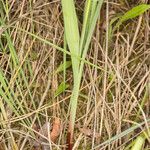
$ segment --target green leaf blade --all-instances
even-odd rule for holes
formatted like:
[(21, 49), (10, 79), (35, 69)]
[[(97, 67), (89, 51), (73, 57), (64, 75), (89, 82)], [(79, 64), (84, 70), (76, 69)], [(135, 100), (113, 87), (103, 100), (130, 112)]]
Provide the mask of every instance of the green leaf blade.
[(64, 71), (64, 66), (66, 70), (67, 69), (72, 65), (71, 61), (67, 61), (64, 63), (60, 64), (56, 71), (56, 73), (60, 73), (60, 72)]
[(121, 24), (130, 19), (133, 19), (141, 15), (149, 9), (150, 9), (150, 5), (146, 4), (142, 4), (140, 5), (139, 5), (135, 7), (134, 7), (130, 10), (125, 13), (125, 14), (120, 17), (118, 22), (116, 24), (113, 30), (113, 33)]
[(142, 14), (149, 9), (150, 9), (150, 5), (144, 4), (140, 4), (142, 5), (139, 5), (133, 8), (127, 12), (121, 17), (120, 22), (122, 22), (126, 21), (130, 19), (132, 19)]
[(62, 0), (62, 5), (63, 13), (64, 21), (65, 31), (67, 43), (69, 47), (71, 53), (76, 54), (78, 55), (79, 49), (79, 43), (80, 39), (78, 25), (78, 21), (75, 9), (74, 2), (73, 0)]
[(69, 86), (69, 85), (64, 83), (63, 81), (58, 87), (56, 91), (55, 92), (54, 97), (57, 97), (58, 96), (66, 90)]

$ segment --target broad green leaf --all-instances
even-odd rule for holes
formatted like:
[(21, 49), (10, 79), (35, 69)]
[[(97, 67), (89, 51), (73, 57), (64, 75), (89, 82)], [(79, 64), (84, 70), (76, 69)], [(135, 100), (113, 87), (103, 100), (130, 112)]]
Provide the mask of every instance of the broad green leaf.
[(64, 71), (64, 66), (66, 70), (67, 69), (71, 66), (71, 63), (72, 65), (71, 61), (67, 61), (64, 63), (60, 64), (56, 71), (56, 73), (60, 73), (60, 72)]
[(58, 96), (66, 90), (69, 86), (69, 85), (64, 83), (63, 81), (58, 87), (56, 91), (55, 92), (54, 97), (57, 97)]
[(69, 50), (75, 54), (78, 54), (79, 50), (79, 42), (80, 38), (79, 36), (78, 21), (75, 9), (74, 0), (62, 0), (62, 4), (63, 14), (64, 20), (65, 32), (67, 43), (69, 47)]
[[(71, 136), (71, 140), (72, 139), (75, 122), (76, 113), (77, 107), (77, 102), (79, 94), (80, 85), (82, 77), (83, 69), (84, 65), (84, 61), (83, 61), (82, 60), (80, 66), (79, 70), (80, 69), (77, 73), (77, 79), (75, 81), (73, 89), (72, 94), (70, 101), (70, 120), (69, 124)], [(81, 56), (83, 60), (86, 60), (85, 59), (86, 55), (89, 48), (89, 47), (93, 34), (97, 21), (97, 20), (99, 16), (101, 7), (103, 3), (103, 0), (99, 0), (98, 2), (97, 0), (97, 6), (96, 4), (95, 8), (96, 6), (95, 11), (93, 14), (94, 14), (90, 22), (87, 21), (87, 26), (88, 28), (87, 35), (85, 35), (85, 37), (82, 38), (85, 39), (85, 43), (83, 47)], [(90, 18), (90, 13), (89, 16)]]
[(114, 31), (124, 22), (130, 19), (132, 19), (138, 16), (139, 16), (145, 12), (149, 9), (150, 9), (150, 5), (146, 4), (143, 4), (139, 5), (126, 12), (123, 16), (122, 15), (114, 28), (114, 30), (112, 31)]
[(120, 18), (120, 22), (122, 22), (126, 21), (130, 19), (132, 19), (142, 14), (150, 8), (150, 5), (144, 4), (140, 4), (142, 5), (139, 5), (133, 8), (127, 12)]
[(72, 65), (73, 71), (74, 83), (77, 78), (78, 73), (79, 69), (79, 65), (80, 61), (75, 57), (73, 56), (80, 56), (79, 49), (79, 43), (80, 39), (78, 25), (78, 19), (76, 13), (75, 7), (74, 0), (62, 0), (61, 3), (62, 1), (62, 6), (64, 22), (65, 30), (65, 35), (66, 39), (71, 55)]

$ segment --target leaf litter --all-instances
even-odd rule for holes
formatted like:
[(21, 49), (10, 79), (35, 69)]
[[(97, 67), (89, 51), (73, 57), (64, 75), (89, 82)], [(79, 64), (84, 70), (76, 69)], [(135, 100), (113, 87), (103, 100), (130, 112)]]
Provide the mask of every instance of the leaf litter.
[(38, 131), (39, 134), (37, 135), (37, 139), (34, 143), (34, 150), (50, 150), (50, 146), (49, 143), (55, 143), (59, 136), (61, 131), (62, 127), (61, 119), (56, 117), (53, 122), (52, 127), (51, 129), (51, 125), (50, 122), (46, 122), (40, 129), (35, 125), (34, 126), (35, 130)]

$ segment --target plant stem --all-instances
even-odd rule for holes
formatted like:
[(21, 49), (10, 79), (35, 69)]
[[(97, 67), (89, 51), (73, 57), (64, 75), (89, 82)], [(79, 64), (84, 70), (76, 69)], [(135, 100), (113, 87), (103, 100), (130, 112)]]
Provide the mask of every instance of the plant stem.
[(72, 149), (71, 146), (72, 148), (73, 138), (74, 127), (75, 121), (77, 108), (77, 104), (79, 95), (81, 80), (82, 76), (82, 72), (80, 70), (78, 78), (77, 78), (75, 82), (74, 80), (74, 85), (70, 101), (70, 118), (69, 123), (68, 138), (68, 147), (71, 147), (67, 149), (70, 149), (68, 150)]

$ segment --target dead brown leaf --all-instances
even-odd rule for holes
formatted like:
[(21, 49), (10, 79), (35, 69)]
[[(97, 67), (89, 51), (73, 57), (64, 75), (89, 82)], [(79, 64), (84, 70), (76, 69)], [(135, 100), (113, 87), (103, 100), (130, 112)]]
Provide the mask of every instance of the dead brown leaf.
[[(60, 134), (61, 130), (61, 122), (60, 118), (55, 118), (53, 122), (52, 129), (50, 128), (50, 124), (51, 123), (47, 122), (40, 128), (42, 129), (37, 129), (37, 125), (34, 125), (35, 130), (39, 132), (39, 134), (37, 138), (37, 141), (34, 142), (34, 147), (39, 150), (41, 146), (44, 150), (50, 147), (42, 144), (43, 143), (47, 143), (46, 137), (47, 138), (51, 137), (50, 138), (50, 139), (52, 142), (56, 142), (57, 139)], [(41, 135), (43, 136), (40, 136)]]
[(53, 127), (51, 133), (50, 132), (50, 137), (52, 142), (55, 142), (60, 134), (61, 130), (61, 120), (59, 118), (55, 118), (53, 123)]

